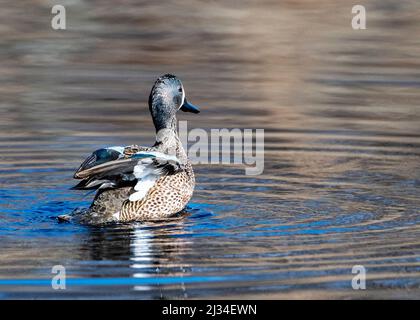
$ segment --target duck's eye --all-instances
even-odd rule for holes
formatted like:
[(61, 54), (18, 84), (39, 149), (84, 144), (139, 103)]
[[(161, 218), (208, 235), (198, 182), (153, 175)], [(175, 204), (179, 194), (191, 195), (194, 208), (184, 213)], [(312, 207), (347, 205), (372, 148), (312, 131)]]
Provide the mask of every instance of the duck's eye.
[(178, 92), (179, 90), (179, 93), (181, 93), (183, 92), (182, 88), (179, 88)]

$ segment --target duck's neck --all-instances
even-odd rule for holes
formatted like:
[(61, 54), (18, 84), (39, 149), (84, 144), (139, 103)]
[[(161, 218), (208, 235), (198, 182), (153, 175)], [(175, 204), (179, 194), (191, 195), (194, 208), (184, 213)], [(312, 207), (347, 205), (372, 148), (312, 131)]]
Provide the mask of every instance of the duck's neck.
[(171, 129), (176, 130), (177, 123), (176, 118), (176, 113), (177, 109), (173, 101), (166, 95), (155, 93), (157, 94), (149, 96), (149, 109), (152, 117), (156, 132), (158, 132), (164, 129)]
[(169, 128), (167, 127), (157, 130), (156, 136), (156, 140), (155, 145), (156, 149), (163, 153), (176, 156), (181, 162), (187, 162), (187, 155), (183, 147), (177, 132), (176, 117), (174, 120)]

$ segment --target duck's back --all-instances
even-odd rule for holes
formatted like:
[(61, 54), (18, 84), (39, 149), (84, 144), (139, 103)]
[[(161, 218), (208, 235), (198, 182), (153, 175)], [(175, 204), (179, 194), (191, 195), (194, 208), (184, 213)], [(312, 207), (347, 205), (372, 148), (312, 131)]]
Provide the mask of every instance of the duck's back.
[(95, 151), (80, 167), (75, 176), (84, 180), (78, 185), (82, 189), (91, 186), (100, 186), (87, 213), (89, 219), (99, 220), (103, 222), (112, 221), (153, 220), (167, 218), (181, 211), (186, 205), (192, 196), (195, 184), (194, 170), (175, 132), (171, 130), (164, 134), (163, 139), (152, 148), (134, 146), (122, 148), (118, 147), (111, 147), (109, 151)]
[(191, 164), (188, 160), (186, 166), (179, 172), (162, 176), (156, 180), (154, 184), (142, 199), (135, 201), (130, 201), (130, 196), (136, 192), (135, 187), (133, 186), (110, 189), (98, 190), (90, 209), (90, 215), (99, 217), (103, 220), (131, 221), (134, 220), (151, 220), (167, 218), (183, 210), (191, 198), (195, 185), (195, 178)]

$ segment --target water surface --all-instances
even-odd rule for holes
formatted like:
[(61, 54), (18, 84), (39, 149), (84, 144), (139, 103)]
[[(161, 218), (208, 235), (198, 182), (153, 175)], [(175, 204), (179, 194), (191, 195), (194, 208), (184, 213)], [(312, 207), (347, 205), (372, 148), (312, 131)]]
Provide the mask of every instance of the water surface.
[[(367, 298), (420, 298), (420, 243), (419, 239), (420, 177), (420, 6), (417, 1), (365, 1), (368, 12), (368, 30), (354, 31), (350, 28), (352, 1), (287, 1), (282, 4), (271, 1), (197, 1), (175, 1), (152, 3), (141, 1), (78, 1), (63, 1), (67, 8), (67, 31), (53, 31), (50, 27), (50, 1), (17, 2), (5, 1), (0, 12), (0, 298)], [(263, 175), (246, 177), (244, 167), (233, 165), (196, 165), (197, 186), (186, 217), (164, 223), (138, 223), (99, 227), (57, 223), (56, 216), (89, 205), (93, 195), (71, 190), (74, 170), (91, 151), (104, 146), (153, 143), (154, 131), (147, 107), (148, 94), (155, 77), (168, 72), (178, 75), (183, 81), (190, 101), (202, 107), (201, 115), (180, 114), (190, 128), (256, 128), (265, 130), (265, 167)], [(65, 265), (68, 279), (67, 290), (55, 291), (49, 286), (52, 265)], [(367, 290), (357, 292), (351, 288), (352, 266), (361, 264), (367, 268)]]

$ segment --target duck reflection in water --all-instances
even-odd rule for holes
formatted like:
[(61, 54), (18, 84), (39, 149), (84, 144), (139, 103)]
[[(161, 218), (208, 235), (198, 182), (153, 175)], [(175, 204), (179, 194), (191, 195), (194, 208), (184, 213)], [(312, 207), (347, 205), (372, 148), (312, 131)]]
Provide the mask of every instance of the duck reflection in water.
[[(135, 280), (131, 289), (137, 291), (144, 291), (140, 295), (150, 299), (183, 298), (187, 297), (187, 292), (181, 277), (188, 276), (190, 265), (184, 261), (184, 254), (192, 250), (189, 238), (181, 236), (186, 234), (184, 218), (171, 218), (161, 222), (152, 222), (111, 225), (104, 227), (90, 227), (90, 241), (86, 242), (81, 249), (89, 255), (86, 259), (97, 261), (110, 261), (111, 265), (107, 264), (102, 271), (95, 269), (90, 276), (95, 277), (101, 276), (108, 277), (111, 271), (114, 278), (139, 278), (138, 284)], [(179, 280), (169, 286), (159, 284), (157, 280), (155, 284), (142, 284), (142, 279), (162, 278), (175, 277)]]

